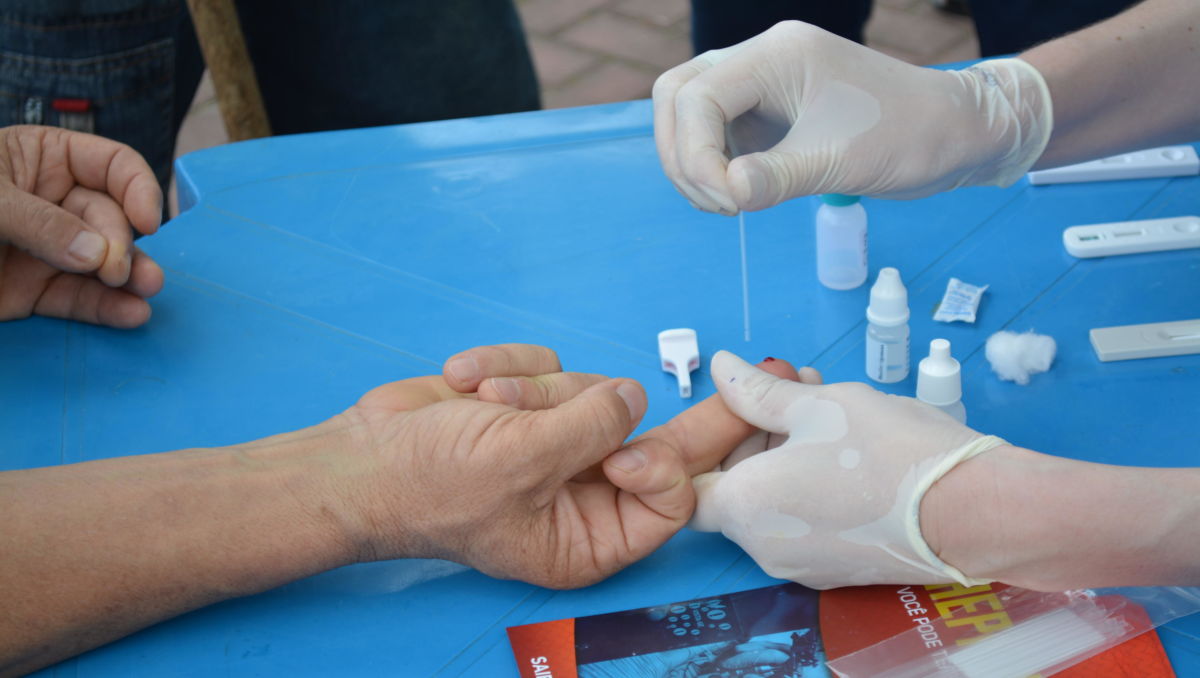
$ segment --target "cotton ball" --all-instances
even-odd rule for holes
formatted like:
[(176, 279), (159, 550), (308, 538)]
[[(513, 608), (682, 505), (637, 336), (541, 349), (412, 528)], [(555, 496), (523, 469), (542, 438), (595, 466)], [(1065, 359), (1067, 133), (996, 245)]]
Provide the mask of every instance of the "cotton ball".
[(1056, 351), (1056, 343), (1053, 337), (1036, 334), (1031, 331), (1022, 334), (1006, 331), (1001, 331), (994, 334), (987, 340), (985, 354), (995, 373), (1003, 380), (1013, 381), (1021, 385), (1027, 385), (1030, 379), (1030, 375), (1047, 371), (1053, 361)]

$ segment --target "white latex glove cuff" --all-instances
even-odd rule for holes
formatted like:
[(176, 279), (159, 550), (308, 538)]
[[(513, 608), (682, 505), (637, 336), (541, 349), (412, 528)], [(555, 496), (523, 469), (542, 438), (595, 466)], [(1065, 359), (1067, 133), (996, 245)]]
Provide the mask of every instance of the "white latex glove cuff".
[(926, 493), (932, 485), (961, 463), (991, 449), (1007, 444), (1003, 439), (995, 436), (984, 436), (959, 448), (940, 458), (936, 464), (919, 478), (908, 505), (906, 516), (906, 531), (909, 545), (913, 552), (932, 568), (945, 574), (947, 578), (966, 586), (972, 586), (989, 583), (991, 579), (980, 579), (969, 577), (955, 567), (941, 560), (928, 545), (920, 529), (920, 505)]
[(981, 62), (959, 72), (975, 80), (968, 89), (976, 96), (985, 124), (1004, 150), (991, 162), (981, 166), (973, 173), (964, 178), (958, 185), (991, 185), (1007, 187), (1019, 180), (1036, 162), (1045, 150), (1053, 128), (1053, 106), (1048, 86), (1039, 71), (1030, 64), (1016, 57)]

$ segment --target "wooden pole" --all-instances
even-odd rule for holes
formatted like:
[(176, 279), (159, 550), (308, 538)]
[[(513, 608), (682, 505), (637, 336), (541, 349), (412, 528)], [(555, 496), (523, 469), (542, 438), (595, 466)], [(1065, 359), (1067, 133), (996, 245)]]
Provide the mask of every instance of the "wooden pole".
[(211, 74), (218, 103), (230, 140), (237, 141), (270, 136), (271, 132), (255, 73), (248, 54), (233, 0), (187, 0), (188, 5), (206, 64)]

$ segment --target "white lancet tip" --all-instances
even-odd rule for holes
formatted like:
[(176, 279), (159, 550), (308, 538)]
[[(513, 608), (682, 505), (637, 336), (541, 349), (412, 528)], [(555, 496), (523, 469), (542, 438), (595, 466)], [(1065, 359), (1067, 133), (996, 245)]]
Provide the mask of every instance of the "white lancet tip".
[(690, 372), (698, 368), (700, 359), (696, 331), (689, 328), (678, 328), (661, 331), (658, 335), (658, 350), (663, 370), (676, 375), (679, 385), (680, 398), (690, 398), (692, 394)]

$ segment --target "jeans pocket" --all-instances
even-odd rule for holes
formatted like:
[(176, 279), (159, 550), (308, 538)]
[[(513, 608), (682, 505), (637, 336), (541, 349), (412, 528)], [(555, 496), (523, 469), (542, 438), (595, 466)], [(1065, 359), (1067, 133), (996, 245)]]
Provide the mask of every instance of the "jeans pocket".
[(168, 37), (134, 47), (83, 58), (64, 58), (0, 50), (0, 124), (43, 124), (87, 131), (128, 144), (144, 156), (164, 186), (169, 176), (174, 147), (173, 113), (174, 41)]

